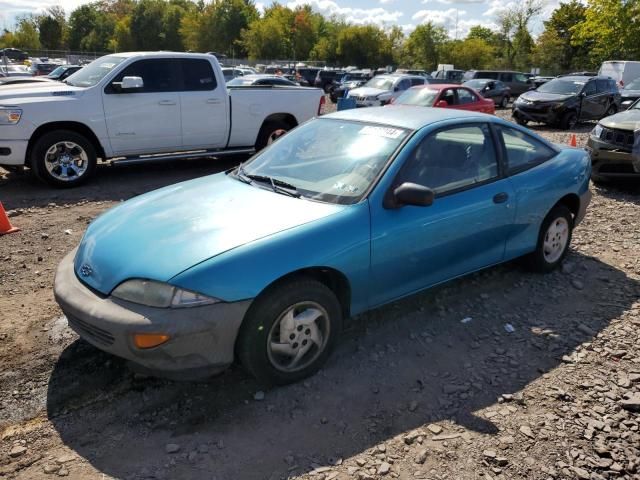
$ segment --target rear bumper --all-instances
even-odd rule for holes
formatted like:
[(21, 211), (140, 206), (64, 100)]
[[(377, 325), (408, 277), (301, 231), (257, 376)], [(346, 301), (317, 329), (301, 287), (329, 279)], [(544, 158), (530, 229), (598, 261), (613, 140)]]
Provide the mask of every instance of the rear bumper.
[(0, 165), (20, 166), (25, 164), (26, 154), (28, 144), (28, 140), (6, 140), (0, 139)]
[[(150, 373), (173, 378), (193, 378), (204, 377), (221, 371), (233, 362), (235, 341), (244, 316), (251, 303), (250, 300), (232, 303), (220, 303), (201, 307), (174, 309), (148, 307), (97, 294), (82, 283), (76, 276), (73, 265), (75, 249), (63, 259), (57, 270), (54, 283), (54, 296), (69, 321), (69, 326), (84, 339), (101, 350), (131, 361)], [(155, 348), (141, 349), (134, 346), (133, 337), (135, 333), (157, 333), (169, 335), (170, 340)]]
[(596, 177), (619, 178), (640, 178), (640, 152), (634, 153), (603, 142), (597, 138), (591, 135), (587, 143), (587, 150), (590, 156), (592, 164), (592, 175)]

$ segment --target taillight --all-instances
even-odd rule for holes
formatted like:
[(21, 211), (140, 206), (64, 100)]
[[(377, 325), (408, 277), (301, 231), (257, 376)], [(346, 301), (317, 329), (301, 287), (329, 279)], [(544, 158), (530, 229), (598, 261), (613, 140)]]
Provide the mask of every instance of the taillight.
[(320, 99), (318, 110), (318, 116), (320, 116), (324, 114), (324, 108), (326, 103), (326, 99), (324, 94), (323, 94)]

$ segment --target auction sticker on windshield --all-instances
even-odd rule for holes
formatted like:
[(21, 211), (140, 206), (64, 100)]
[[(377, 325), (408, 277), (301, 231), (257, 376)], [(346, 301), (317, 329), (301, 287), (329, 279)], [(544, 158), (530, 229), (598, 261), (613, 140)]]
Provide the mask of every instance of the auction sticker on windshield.
[(362, 135), (369, 135), (387, 138), (393, 139), (397, 139), (404, 133), (403, 130), (393, 128), (374, 126), (364, 126), (358, 133)]

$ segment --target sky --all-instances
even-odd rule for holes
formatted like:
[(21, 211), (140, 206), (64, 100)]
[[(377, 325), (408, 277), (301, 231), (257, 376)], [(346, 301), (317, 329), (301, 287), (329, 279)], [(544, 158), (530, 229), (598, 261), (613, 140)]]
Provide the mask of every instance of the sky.
[[(430, 21), (445, 28), (452, 38), (464, 38), (470, 27), (480, 24), (494, 29), (496, 15), (502, 10), (513, 4), (518, 0), (280, 0), (280, 3), (293, 7), (303, 4), (309, 4), (317, 11), (326, 15), (338, 15), (355, 24), (373, 24), (384, 26), (400, 25), (407, 34), (417, 26)], [(0, 27), (11, 27), (15, 21), (16, 16), (27, 13), (37, 13), (53, 5), (61, 5), (68, 14), (76, 7), (91, 0), (0, 0)], [(542, 20), (547, 19), (560, 0), (547, 0), (543, 14), (532, 26), (534, 36), (542, 30)], [(272, 2), (269, 0), (258, 0), (255, 5), (262, 8)]]

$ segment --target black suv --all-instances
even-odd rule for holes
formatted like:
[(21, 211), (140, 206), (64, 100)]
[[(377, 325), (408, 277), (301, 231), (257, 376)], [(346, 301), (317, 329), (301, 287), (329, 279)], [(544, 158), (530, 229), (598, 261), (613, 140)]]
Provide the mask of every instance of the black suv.
[(5, 56), (9, 59), (15, 61), (19, 61), (21, 62), (28, 59), (29, 57), (28, 53), (18, 49), (14, 48), (5, 48), (0, 50), (0, 58)]
[(345, 72), (334, 70), (318, 70), (314, 83), (314, 87), (321, 88), (326, 92), (324, 93), (329, 93), (332, 88), (333, 87), (338, 84), (339, 80)]
[(301, 86), (314, 86), (316, 77), (320, 69), (318, 68), (304, 67), (302, 68), (297, 68), (296, 73), (296, 77), (300, 79), (298, 80)]
[(526, 125), (528, 121), (540, 122), (553, 126), (558, 126), (563, 129), (572, 129), (580, 120), (597, 120), (615, 114), (620, 108), (621, 97), (615, 81), (608, 77), (570, 76), (564, 76), (552, 80), (534, 90), (522, 94), (513, 104), (513, 116), (519, 124)]

